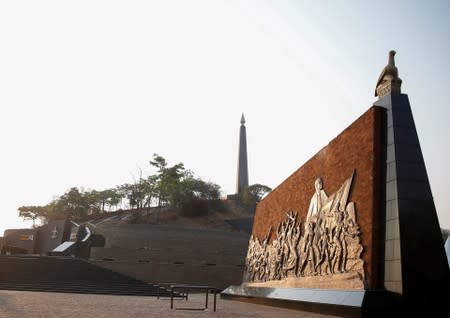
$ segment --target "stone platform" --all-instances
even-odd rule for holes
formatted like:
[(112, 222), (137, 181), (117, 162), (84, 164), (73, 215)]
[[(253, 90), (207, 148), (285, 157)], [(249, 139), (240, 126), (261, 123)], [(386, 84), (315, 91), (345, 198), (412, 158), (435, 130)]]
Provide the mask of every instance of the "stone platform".
[(357, 273), (339, 273), (332, 275), (302, 277), (289, 277), (282, 280), (276, 280), (261, 282), (255, 282), (242, 284), (248, 287), (258, 287), (281, 288), (325, 288), (347, 290), (364, 290), (364, 285), (362, 280)]
[[(93, 295), (58, 293), (30, 292), (8, 291), (0, 290), (0, 318), (25, 318), (29, 317), (38, 318), (58, 318), (62, 317), (69, 318), (89, 317), (106, 318), (140, 317), (169, 317), (186, 318), (207, 317), (236, 318), (241, 317), (264, 318), (280, 317), (289, 318), (299, 317), (306, 318), (337, 317), (339, 316), (317, 314), (289, 309), (218, 299), (217, 306), (217, 311), (175, 310), (170, 310), (170, 300), (166, 299), (159, 300), (154, 297), (128, 296)], [(182, 300), (175, 301), (175, 307), (190, 307), (194, 308), (204, 306), (204, 294), (190, 294), (188, 303)]]

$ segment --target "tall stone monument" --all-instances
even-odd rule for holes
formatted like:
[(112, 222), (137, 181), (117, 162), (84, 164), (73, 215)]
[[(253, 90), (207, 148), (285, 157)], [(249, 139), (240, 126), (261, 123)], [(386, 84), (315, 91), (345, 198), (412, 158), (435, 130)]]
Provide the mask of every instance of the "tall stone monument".
[(444, 295), (448, 293), (449, 281), (449, 268), (445, 261), (446, 257), (440, 228), (426, 169), (419, 142), (408, 97), (406, 94), (402, 94), (400, 89), (402, 81), (398, 76), (398, 71), (394, 61), (395, 51), (389, 51), (389, 63), (383, 70), (378, 81), (375, 94), (379, 99), (374, 105), (386, 108), (387, 118), (385, 164), (385, 180), (382, 205), (385, 211), (385, 216), (381, 226), (384, 233), (384, 256), (382, 260), (383, 268), (383, 286), (388, 290), (401, 295), (406, 302), (412, 306), (423, 308), (430, 305), (437, 306), (440, 301), (444, 301)]
[(437, 215), (407, 95), (401, 93), (401, 80), (394, 60), (395, 52), (391, 50), (388, 61), (378, 80), (375, 93), (379, 100), (340, 134), (263, 199), (257, 206), (252, 233), (249, 243), (243, 280), (240, 286), (230, 286), (221, 296), (295, 307), (328, 313), (341, 313), (345, 316), (368, 316), (385, 312), (434, 309), (443, 304), (450, 277)]
[(249, 185), (248, 176), (248, 169), (247, 150), (247, 146), (246, 131), (244, 114), (242, 114), (240, 124), (241, 122), (239, 138), (238, 161), (237, 173), (236, 188), (236, 194), (241, 194), (242, 190)]

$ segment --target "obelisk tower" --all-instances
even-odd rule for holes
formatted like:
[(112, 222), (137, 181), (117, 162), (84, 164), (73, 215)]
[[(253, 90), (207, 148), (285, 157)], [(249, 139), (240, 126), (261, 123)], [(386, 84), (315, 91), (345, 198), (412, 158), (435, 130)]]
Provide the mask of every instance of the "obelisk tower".
[(248, 186), (248, 171), (247, 150), (246, 131), (244, 115), (242, 113), (241, 122), (239, 140), (238, 168), (237, 175), (236, 190), (236, 194), (240, 195), (244, 188)]
[(381, 220), (384, 228), (384, 258), (382, 262), (384, 277), (384, 289), (402, 295), (405, 306), (409, 308), (435, 308), (446, 304), (450, 279), (450, 274), (444, 248), (444, 244), (428, 177), (411, 109), (408, 96), (400, 92), (402, 80), (398, 77), (398, 71), (394, 61), (395, 51), (390, 51), (388, 64), (383, 70), (377, 83), (375, 94), (379, 99), (374, 105), (386, 108), (387, 120), (386, 134), (385, 191), (382, 195), (385, 206), (385, 217)]

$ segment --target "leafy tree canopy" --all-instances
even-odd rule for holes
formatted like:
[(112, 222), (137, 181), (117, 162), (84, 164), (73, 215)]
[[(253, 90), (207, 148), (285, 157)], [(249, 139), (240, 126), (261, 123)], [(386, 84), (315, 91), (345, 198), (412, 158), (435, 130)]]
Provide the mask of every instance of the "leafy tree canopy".
[(242, 201), (246, 204), (255, 204), (260, 201), (266, 194), (272, 191), (273, 190), (269, 187), (265, 185), (259, 184), (252, 184), (254, 185), (250, 185), (243, 190), (242, 195)]
[(220, 186), (212, 182), (207, 182), (195, 177), (193, 172), (184, 168), (184, 163), (178, 163), (170, 167), (165, 158), (155, 153), (153, 159), (149, 162), (150, 166), (156, 169), (156, 173), (145, 177), (141, 176), (132, 183), (126, 183), (110, 189), (87, 191), (74, 187), (44, 206), (22, 206), (18, 208), (20, 217), (34, 220), (38, 218), (45, 219), (51, 219), (63, 217), (72, 217), (77, 218), (96, 213), (103, 213), (110, 210), (125, 206), (136, 209), (143, 209), (152, 206), (165, 206), (180, 207), (187, 202), (194, 200), (216, 200), (220, 198), (221, 192)]

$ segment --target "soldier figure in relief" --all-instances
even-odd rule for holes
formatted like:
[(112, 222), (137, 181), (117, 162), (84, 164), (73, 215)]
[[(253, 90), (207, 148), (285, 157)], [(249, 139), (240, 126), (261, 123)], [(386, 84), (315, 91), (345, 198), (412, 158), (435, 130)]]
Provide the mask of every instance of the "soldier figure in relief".
[[(304, 241), (304, 245), (302, 250), (304, 257), (301, 264), (300, 269), (300, 273), (304, 276), (315, 272), (315, 265), (316, 259), (315, 250), (313, 244), (314, 244), (315, 228), (315, 222), (307, 222), (305, 225), (306, 231)], [(309, 271), (306, 271), (306, 266), (307, 268), (309, 264)]]

